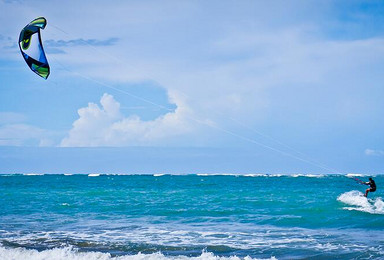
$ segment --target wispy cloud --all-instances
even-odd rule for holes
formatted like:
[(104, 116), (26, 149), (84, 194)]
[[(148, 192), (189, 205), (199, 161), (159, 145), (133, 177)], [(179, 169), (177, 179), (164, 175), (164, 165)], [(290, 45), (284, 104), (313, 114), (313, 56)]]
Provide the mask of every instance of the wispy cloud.
[(2, 0), (2, 2), (10, 4), (13, 3), (21, 3), (24, 1), (20, 0)]
[(55, 141), (60, 134), (27, 123), (27, 118), (24, 114), (11, 112), (0, 112), (0, 146), (52, 146), (57, 145), (57, 141)]
[(118, 41), (120, 39), (116, 38), (109, 38), (104, 40), (92, 39), (87, 39), (77, 38), (79, 39), (67, 40), (52, 40), (52, 39), (44, 41), (45, 48), (47, 52), (47, 53), (54, 54), (63, 54), (68, 53), (63, 49), (67, 48), (72, 47), (86, 46), (97, 47), (104, 47), (111, 46), (115, 45)]
[(0, 127), (0, 146), (26, 146), (24, 145), (31, 146), (51, 146), (54, 144), (52, 139), (48, 138), (52, 135), (47, 130), (27, 124), (19, 123), (17, 124), (8, 124)]
[(17, 48), (17, 44), (11, 37), (2, 35), (0, 33), (0, 48), (5, 49), (15, 49)]
[(109, 38), (104, 40), (92, 39), (86, 39), (78, 38), (80, 39), (66, 40), (47, 40), (45, 41), (45, 45), (49, 47), (65, 47), (84, 46), (88, 45), (95, 46), (112, 46), (116, 44), (119, 40), (118, 38)]
[(0, 125), (5, 124), (10, 124), (24, 122), (26, 119), (25, 115), (19, 113), (11, 112), (0, 112)]
[[(103, 104), (85, 106), (69, 98), (65, 109), (68, 114), (80, 109), (83, 114), (79, 115), (66, 139), (62, 140), (62, 145), (129, 145), (136, 142), (145, 143), (162, 128), (169, 132), (151, 140), (164, 139), (163, 143), (174, 137), (172, 128), (174, 124), (186, 124), (182, 109), (192, 111), (198, 120), (211, 120), (227, 130), (234, 125), (227, 117), (235, 118), (252, 126), (262, 127), (278, 134), (284, 133), (291, 142), (300, 142), (297, 136), (316, 136), (318, 129), (316, 122), (332, 136), (332, 130), (335, 126), (345, 129), (346, 133), (377, 117), (383, 105), (381, 101), (374, 101), (383, 93), (381, 88), (384, 51), (381, 30), (375, 31), (366, 22), (377, 20), (362, 9), (349, 9), (351, 5), (364, 5), (364, 1), (336, 4), (332, 1), (304, 1), (277, 1), (277, 5), (266, 1), (243, 1), (239, 3), (228, 1), (166, 1), (162, 2), (122, 1), (112, 5), (104, 1), (69, 1), (27, 2), (22, 6), (0, 5), (0, 9), (6, 10), (0, 19), (5, 26), (0, 29), (4, 41), (8, 35), (16, 38), (21, 28), (41, 10), (49, 21), (42, 38), (52, 69), (52, 79), (65, 86), (71, 80), (80, 87), (99, 81), (113, 89), (125, 84), (150, 81), (162, 86), (177, 105), (177, 111), (146, 121), (133, 115), (138, 111), (130, 111), (125, 108), (142, 107), (141, 103), (130, 104), (120, 91), (113, 92), (114, 99), (103, 98), (103, 103), (121, 102), (120, 114), (132, 114), (114, 119)], [(84, 90), (84, 97), (100, 95), (108, 89), (91, 88)], [(22, 13), (23, 21), (14, 17), (13, 13)], [(336, 32), (335, 26), (344, 33), (342, 38)], [(94, 139), (87, 135), (87, 131), (95, 132)], [(20, 60), (20, 56), (13, 53), (9, 57)], [(141, 129), (142, 139), (133, 129)], [(363, 33), (365, 28), (372, 29), (369, 34)], [(59, 63), (69, 70), (60, 70)]]
[(365, 155), (370, 156), (384, 156), (384, 150), (367, 149), (366, 149), (365, 152), (364, 150)]

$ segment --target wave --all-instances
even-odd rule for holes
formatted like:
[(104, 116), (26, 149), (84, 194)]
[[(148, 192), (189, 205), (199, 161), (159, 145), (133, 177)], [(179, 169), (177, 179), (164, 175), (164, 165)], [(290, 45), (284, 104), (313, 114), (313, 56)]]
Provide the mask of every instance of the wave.
[(350, 173), (345, 175), (347, 177), (364, 177), (365, 175), (364, 174)]
[[(258, 173), (256, 174), (245, 174), (240, 176), (249, 177), (268, 177), (272, 175)], [(282, 175), (276, 175), (276, 177), (280, 177)]]
[[(108, 225), (103, 225), (104, 230), (84, 231), (38, 231), (31, 233), (10, 232), (5, 230), (0, 230), (0, 236), (4, 238), (0, 244), (8, 248), (37, 248), (44, 249), (61, 248), (67, 246), (82, 250), (91, 250), (124, 254), (137, 254), (143, 251), (147, 253), (162, 252), (168, 255), (182, 254), (187, 257), (192, 251), (194, 255), (201, 253), (204, 249), (210, 252), (227, 256), (238, 253), (242, 256), (250, 255), (252, 257), (270, 257), (270, 254), (254, 255), (256, 247), (260, 253), (274, 248), (304, 250), (312, 250), (317, 251), (319, 247), (323, 247), (321, 251), (333, 250), (342, 250), (346, 248), (353, 253), (369, 248), (362, 243), (357, 247), (342, 238), (349, 237), (349, 232), (327, 230), (323, 231), (299, 228), (282, 228), (264, 225), (255, 227), (251, 225), (246, 225), (240, 229), (230, 224), (221, 227), (219, 232), (216, 228), (216, 224), (203, 230), (188, 227), (186, 228), (182, 225), (172, 224), (176, 227), (174, 231), (167, 227), (141, 226), (136, 228), (132, 225), (125, 228), (118, 228), (118, 232), (115, 225), (112, 230)], [(297, 216), (287, 216), (284, 218), (297, 218)], [(0, 252), (0, 259), (3, 259)], [(369, 247), (373, 246), (369, 242)]]
[(321, 174), (294, 174), (292, 175), (287, 175), (285, 176), (296, 177), (301, 177), (316, 178), (321, 178), (325, 176)]
[(0, 173), (0, 176), (29, 176), (58, 175), (69, 176), (74, 175), (87, 176), (94, 177), (102, 175), (125, 176), (153, 176), (157, 177), (162, 176), (202, 176), (206, 177), (215, 176), (223, 176), (246, 177), (295, 177), (293, 178), (302, 177), (314, 178), (333, 177), (347, 177), (351, 178), (356, 177), (366, 177), (370, 176), (375, 177), (379, 175), (365, 174), (335, 174), (331, 173), (327, 174), (305, 174), (297, 173), (299, 174), (289, 173), (193, 173), (195, 174), (189, 173), (89, 173), (48, 173), (50, 174), (42, 173), (12, 173), (10, 174)]
[[(199, 256), (195, 257), (179, 256), (167, 256), (160, 253), (144, 254), (140, 253), (133, 255), (113, 256), (109, 253), (97, 252), (80, 252), (72, 247), (57, 248), (40, 251), (31, 249), (17, 248), (10, 248), (0, 247), (0, 259), (5, 260), (23, 259), (34, 260), (41, 260), (45, 259), (56, 260), (104, 260), (186, 260), (190, 259), (197, 260), (242, 260), (240, 259), (249, 260), (256, 259), (248, 256), (244, 257), (239, 257), (235, 256), (225, 257), (217, 256), (209, 252), (204, 252)], [(276, 258), (272, 256), (271, 258), (263, 258), (265, 259), (276, 260)]]
[(344, 203), (349, 205), (349, 207), (345, 207), (342, 209), (350, 210), (354, 210), (368, 213), (373, 214), (384, 214), (384, 203), (380, 197), (373, 199), (369, 199), (365, 197), (363, 193), (359, 191), (354, 190), (341, 194), (337, 199), (337, 200)]
[(202, 176), (233, 176), (237, 177), (240, 176), (244, 176), (244, 174), (234, 173), (196, 173), (198, 174), (193, 174), (191, 175)]
[[(276, 174), (256, 173), (247, 174), (239, 173), (216, 173), (212, 174), (204, 173), (195, 174), (198, 176), (226, 176), (245, 177), (300, 177), (317, 178), (321, 178), (327, 176), (323, 174), (291, 174), (287, 173), (283, 174)], [(330, 176), (334, 176), (334, 174), (332, 175), (327, 175)]]
[(323, 174), (244, 174), (246, 175), (241, 175), (239, 176), (250, 177), (293, 177), (295, 178), (300, 177), (317, 178), (321, 178), (326, 176)]

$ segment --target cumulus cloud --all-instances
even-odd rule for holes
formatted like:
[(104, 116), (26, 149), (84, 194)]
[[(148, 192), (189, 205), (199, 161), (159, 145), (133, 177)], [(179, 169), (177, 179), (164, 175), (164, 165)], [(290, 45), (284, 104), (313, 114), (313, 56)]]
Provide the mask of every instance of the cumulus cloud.
[[(19, 31), (30, 20), (16, 19), (13, 14), (18, 12), (21, 17), (30, 17), (31, 9), (44, 10), (49, 23), (43, 34), (44, 44), (51, 55), (49, 59), (58, 82), (86, 80), (118, 88), (119, 84), (140, 84), (144, 82), (154, 82), (164, 88), (177, 107), (176, 111), (169, 112), (151, 121), (146, 121), (136, 115), (124, 116), (118, 104), (122, 91), (113, 93), (116, 99), (103, 96), (101, 104), (90, 103), (87, 107), (79, 109), (79, 115), (67, 137), (60, 142), (62, 146), (130, 145), (166, 142), (191, 130), (191, 125), (187, 123), (188, 113), (193, 113), (195, 119), (216, 122), (221, 128), (230, 129), (234, 123), (227, 118), (235, 118), (252, 126), (263, 126), (267, 129), (285, 128), (287, 132), (308, 131), (306, 123), (323, 119), (322, 126), (329, 129), (348, 120), (362, 125), (358, 119), (375, 113), (367, 113), (367, 109), (376, 109), (366, 93), (375, 93), (366, 90), (382, 81), (382, 73), (374, 73), (381, 70), (384, 53), (384, 40), (374, 34), (360, 34), (364, 29), (352, 30), (350, 25), (367, 24), (365, 19), (374, 20), (369, 16), (353, 15), (352, 19), (338, 19), (336, 12), (349, 13), (331, 1), (325, 1), (320, 4), (315, 1), (293, 1), (288, 4), (281, 0), (278, 5), (260, 1), (246, 1), (239, 3), (216, 1), (177, 1), (121, 2), (111, 5), (104, 1), (71, 1), (64, 3), (57, 1), (21, 5), (0, 5), (6, 11), (0, 20), (9, 25), (1, 29), (0, 48), (10, 36), (16, 37)], [(20, 60), (20, 56), (8, 53), (9, 57)], [(78, 8), (71, 8), (75, 3)], [(344, 32), (343, 36), (336, 32)]]
[[(120, 40), (109, 46), (100, 46), (96, 48), (85, 48), (79, 45), (67, 50), (69, 55), (60, 60), (69, 68), (76, 67), (76, 71), (95, 79), (114, 83), (121, 82), (153, 81), (170, 91), (181, 91), (186, 95), (185, 102), (200, 118), (209, 118), (219, 121), (226, 116), (240, 118), (247, 121), (250, 116), (256, 121), (270, 113), (269, 107), (279, 102), (291, 110), (298, 106), (304, 106), (322, 113), (318, 118), (327, 118), (329, 122), (340, 122), (347, 117), (358, 116), (367, 105), (356, 102), (356, 98), (343, 94), (343, 103), (331, 100), (334, 95), (336, 100), (339, 93), (331, 93), (338, 89), (342, 93), (351, 85), (357, 85), (357, 81), (366, 78), (367, 68), (373, 67), (384, 58), (383, 40), (379, 38), (356, 40), (338, 40), (320, 37), (320, 29), (315, 26), (310, 26), (303, 22), (277, 26), (266, 18), (265, 25), (252, 26), (248, 23), (233, 22), (232, 27), (222, 28), (223, 20), (219, 17), (215, 19), (206, 17), (206, 13), (200, 10), (199, 15), (211, 21), (210, 26), (202, 27), (200, 23), (190, 23), (194, 18), (187, 15), (180, 17), (173, 17), (172, 25), (167, 21), (161, 20), (156, 23), (137, 23), (130, 20), (118, 19), (106, 25), (97, 26), (97, 31), (107, 25), (109, 30), (103, 29), (112, 40), (118, 34)], [(116, 28), (121, 28), (120, 23), (131, 30), (116, 32)], [(344, 109), (342, 105), (348, 102), (357, 106)], [(196, 11), (193, 7), (187, 6), (183, 11)], [(329, 108), (320, 111), (316, 105)], [(190, 30), (183, 30), (181, 26), (189, 26)], [(311, 121), (311, 113), (306, 113), (307, 118)], [(92, 27), (88, 34), (96, 33)], [(157, 34), (166, 28), (164, 35)], [(263, 22), (259, 20), (251, 21), (257, 24)], [(300, 100), (296, 97), (308, 95)], [(228, 19), (235, 20), (235, 14)], [(231, 124), (222, 119), (222, 123)], [(291, 111), (292, 116), (297, 111)]]
[(126, 118), (120, 111), (120, 103), (116, 101), (112, 95), (105, 93), (100, 100), (100, 105), (93, 103), (89, 103), (87, 107), (81, 108), (78, 111), (79, 118), (73, 123), (73, 127), (69, 132), (69, 136), (63, 139), (60, 145), (64, 147), (113, 146), (148, 145), (163, 141), (164, 137), (168, 139), (191, 131), (191, 127), (185, 119), (183, 108), (177, 108), (174, 112), (169, 112), (151, 121), (144, 121), (134, 114)]
[(364, 153), (366, 154), (364, 155), (371, 156), (384, 156), (384, 152), (383, 150), (367, 149), (366, 149)]

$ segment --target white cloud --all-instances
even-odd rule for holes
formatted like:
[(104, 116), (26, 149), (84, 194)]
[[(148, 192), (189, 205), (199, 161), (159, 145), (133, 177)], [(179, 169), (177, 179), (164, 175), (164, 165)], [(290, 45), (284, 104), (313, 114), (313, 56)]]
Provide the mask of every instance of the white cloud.
[(364, 155), (371, 156), (384, 156), (384, 151), (382, 150), (366, 149), (364, 153), (366, 154)]
[(192, 131), (192, 127), (185, 118), (186, 112), (183, 108), (178, 108), (173, 112), (169, 112), (151, 121), (143, 121), (137, 116), (124, 117), (120, 110), (120, 104), (110, 94), (104, 94), (100, 101), (101, 107), (94, 103), (89, 103), (87, 107), (78, 109), (79, 118), (73, 123), (73, 127), (70, 131), (68, 136), (62, 140), (61, 145), (65, 147), (104, 146), (113, 146), (152, 145), (157, 142), (164, 143), (164, 140), (168, 140), (179, 135), (188, 133)]
[(19, 123), (25, 121), (26, 117), (22, 114), (13, 112), (0, 112), (0, 124), (10, 124)]
[(52, 146), (56, 145), (54, 140), (62, 133), (51, 131), (34, 126), (26, 123), (27, 118), (24, 114), (12, 112), (0, 112), (0, 146), (25, 146), (23, 145), (32, 146)]
[[(215, 122), (225, 129), (232, 127), (229, 118), (235, 118), (252, 126), (263, 125), (264, 118), (273, 118), (274, 126), (265, 128), (272, 129), (276, 125), (289, 129), (289, 123), (295, 127), (302, 118), (325, 118), (324, 127), (331, 127), (349, 117), (366, 116), (369, 100), (360, 98), (358, 91), (368, 92), (366, 88), (381, 81), (370, 74), (373, 68), (381, 68), (384, 55), (383, 39), (351, 37), (343, 40), (327, 35), (329, 20), (336, 20), (333, 2), (299, 1), (270, 3), (266, 1), (243, 1), (239, 3), (216, 1), (209, 2), (201, 1), (130, 1), (111, 4), (104, 1), (72, 1), (66, 2), (50, 1), (19, 4), (0, 4), (0, 9), (6, 10), (0, 20), (9, 25), (1, 29), (2, 45), (13, 36), (12, 42), (16, 42), (19, 31), (30, 20), (43, 13), (49, 21), (47, 27), (43, 32), (43, 41), (74, 43), (81, 39), (81, 44), (57, 45), (63, 52), (51, 53), (52, 78), (60, 81), (68, 78), (103, 82), (107, 86), (134, 82), (151, 81), (165, 88), (170, 98), (177, 106), (177, 110), (150, 121), (144, 121), (136, 116), (125, 117), (115, 99), (107, 95), (102, 98), (101, 106), (91, 103), (86, 107), (79, 110), (79, 119), (75, 121), (68, 137), (62, 140), (61, 146), (81, 146), (151, 144), (170, 141), (176, 136), (194, 132), (187, 118), (192, 116), (198, 120)], [(93, 46), (84, 43), (91, 38), (100, 43), (114, 38), (113, 44), (104, 46)], [(280, 115), (291, 117), (283, 123), (278, 122)], [(357, 93), (355, 99), (348, 97), (349, 93)], [(14, 60), (22, 57), (8, 53)], [(339, 27), (346, 27), (343, 21), (339, 21)], [(297, 130), (305, 131), (303, 125)], [(348, 91), (349, 84), (354, 91)], [(113, 94), (120, 101), (118, 94)], [(16, 19), (14, 13), (20, 14)]]
[[(294, 88), (299, 85), (308, 88), (320, 88), (311, 93), (324, 93), (343, 88), (350, 84), (366, 78), (367, 68), (376, 66), (384, 56), (383, 39), (370, 39), (350, 41), (339, 41), (308, 37), (308, 27), (282, 28), (272, 32), (255, 30), (249, 27), (230, 30), (222, 30), (219, 35), (212, 33), (211, 38), (204, 40), (196, 35), (197, 39), (183, 44), (182, 51), (172, 42), (175, 37), (185, 37), (189, 36), (180, 33), (178, 28), (164, 25), (177, 35), (167, 34), (157, 42), (149, 36), (145, 25), (140, 24), (143, 28), (141, 43), (138, 39), (132, 39), (128, 32), (122, 32), (119, 36), (123, 37), (115, 46), (97, 47), (82, 46), (68, 49), (68, 55), (60, 56), (67, 68), (76, 68), (76, 72), (112, 84), (119, 82), (127, 82), (148, 80), (153, 81), (166, 88), (168, 92), (179, 91), (185, 93), (185, 104), (202, 119), (220, 120), (224, 115), (246, 119), (251, 116), (255, 121), (266, 115), (271, 100), (280, 94), (275, 88), (293, 89), (287, 98), (305, 93)], [(332, 121), (340, 121), (339, 114), (332, 111), (339, 111), (340, 102), (330, 102), (330, 111), (323, 110), (324, 117)], [(118, 25), (108, 24), (111, 29), (105, 37), (114, 37), (113, 29)], [(347, 110), (343, 116), (357, 115), (357, 111)], [(307, 94), (307, 99), (316, 101), (316, 95)], [(311, 28), (313, 36), (317, 34), (316, 28)], [(346, 94), (342, 102), (348, 102)], [(358, 105), (354, 99), (349, 102)], [(83, 36), (74, 34), (73, 38)]]
[(51, 133), (46, 130), (33, 126), (21, 123), (16, 124), (10, 124), (4, 125), (0, 127), (0, 146), (21, 146), (25, 145), (44, 146), (49, 146), (53, 145), (53, 141), (48, 137), (51, 137)]
[[(285, 105), (284, 109), (297, 106), (305, 107), (307, 111), (315, 110), (318, 118), (326, 118), (326, 122), (339, 123), (346, 119), (364, 114), (367, 105), (360, 103), (365, 101), (350, 99), (343, 93), (342, 100), (336, 101), (331, 99), (332, 91), (345, 88), (350, 84), (355, 84), (353, 78), (360, 80), (365, 77), (360, 75), (384, 57), (383, 39), (372, 39), (348, 41), (327, 40), (318, 38), (310, 39), (306, 33), (311, 29), (315, 35), (316, 28), (304, 27), (282, 28), (272, 32), (255, 30), (246, 28), (224, 31), (208, 40), (198, 39), (182, 45), (185, 53), (177, 49), (172, 52), (161, 45), (177, 47), (172, 42), (173, 36), (168, 34), (167, 40), (162, 39), (158, 42), (149, 40), (137, 45), (135, 38), (131, 41), (119, 40), (115, 45), (96, 49), (81, 47), (67, 51), (73, 54), (62, 58), (77, 57), (82, 58), (65, 61), (70, 64), (74, 62), (78, 71), (95, 79), (114, 83), (147, 80), (153, 81), (164, 87), (178, 108), (190, 111), (195, 119), (213, 121), (225, 129), (230, 129), (234, 123), (227, 118), (235, 118), (250, 125), (260, 125), (263, 119), (275, 117), (270, 107), (275, 97), (282, 97), (281, 90), (285, 91), (286, 99), (295, 103)], [(75, 125), (68, 138), (63, 140), (62, 146), (86, 146), (111, 145), (116, 146), (165, 143), (172, 139), (177, 129), (171, 131), (159, 129), (172, 129), (172, 124), (186, 120), (180, 119), (178, 109), (175, 114), (171, 113), (154, 121), (145, 122), (136, 117), (122, 118), (99, 126), (104, 130), (94, 131), (97, 135), (88, 139), (80, 126)], [(296, 102), (296, 97), (310, 92), (303, 103)], [(309, 112), (302, 115), (313, 121), (313, 115)], [(312, 105), (320, 102), (321, 109)], [(282, 111), (293, 116), (296, 112)], [(79, 122), (88, 118), (80, 115)], [(319, 100), (318, 95), (328, 96)], [(131, 38), (123, 32), (122, 37)], [(306, 92), (295, 87), (301, 86)], [(94, 118), (93, 123), (98, 122), (98, 118)], [(293, 118), (293, 124), (299, 119)], [(345, 107), (349, 103), (354, 105)], [(308, 91), (309, 87), (315, 90)]]

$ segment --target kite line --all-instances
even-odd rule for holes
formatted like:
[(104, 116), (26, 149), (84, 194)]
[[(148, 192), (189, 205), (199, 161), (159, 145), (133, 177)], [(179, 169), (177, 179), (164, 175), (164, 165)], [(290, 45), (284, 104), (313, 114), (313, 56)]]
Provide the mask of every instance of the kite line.
[[(252, 143), (283, 155), (306, 163), (321, 169), (335, 173), (342, 173), (339, 171), (331, 168), (323, 164), (317, 162), (313, 160), (304, 158), (302, 157), (307, 157), (306, 155), (287, 145), (273, 138), (259, 132), (249, 127), (234, 119), (230, 118), (230, 120), (243, 127), (251, 130), (263, 138), (271, 140), (277, 144), (286, 148), (295, 153), (300, 155), (300, 156), (290, 153), (269, 145), (267, 145), (254, 139), (245, 136), (224, 128), (212, 123), (197, 118), (190, 115), (185, 115), (189, 120), (193, 121), (211, 128), (226, 134), (237, 138), (247, 142)], [(56, 58), (52, 57), (61, 67), (72, 74), (99, 85), (113, 90), (129, 96), (133, 98), (159, 108), (168, 112), (174, 112), (174, 110), (145, 98), (131, 93), (131, 92), (120, 89), (96, 79), (73, 71), (65, 66), (60, 62)], [(125, 64), (125, 62), (119, 58), (100, 50), (82, 38), (78, 38), (86, 45), (95, 51), (122, 64)], [(55, 25), (50, 25), (58, 31), (72, 37), (74, 36), (59, 27)]]

